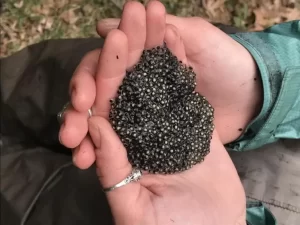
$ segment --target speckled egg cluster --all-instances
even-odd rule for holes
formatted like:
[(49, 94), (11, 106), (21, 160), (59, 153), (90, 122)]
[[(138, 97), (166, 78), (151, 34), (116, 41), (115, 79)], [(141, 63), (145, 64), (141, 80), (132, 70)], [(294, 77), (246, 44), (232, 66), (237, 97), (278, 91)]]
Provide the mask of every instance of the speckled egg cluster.
[(186, 170), (190, 168), (194, 165), (204, 160), (204, 157), (209, 153), (212, 133), (214, 128), (213, 121), (214, 111), (212, 107), (206, 99), (195, 91), (196, 83), (196, 76), (192, 68), (184, 65), (164, 46), (144, 51), (139, 62), (132, 70), (127, 72), (122, 84), (119, 88), (117, 97), (111, 100), (110, 122), (123, 143), (127, 150), (130, 163), (135, 167), (154, 173), (169, 174)]

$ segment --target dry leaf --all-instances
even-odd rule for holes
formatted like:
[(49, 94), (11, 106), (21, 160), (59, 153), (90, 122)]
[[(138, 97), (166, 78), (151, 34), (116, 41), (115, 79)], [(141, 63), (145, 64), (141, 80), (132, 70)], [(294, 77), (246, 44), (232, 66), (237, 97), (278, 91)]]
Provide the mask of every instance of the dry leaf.
[(75, 13), (74, 12), (75, 9), (70, 9), (68, 10), (63, 12), (60, 16), (60, 18), (62, 18), (64, 22), (68, 23), (69, 24), (75, 24), (78, 19), (79, 19)]
[(24, 40), (26, 36), (25, 33), (21, 32), (23, 33), (20, 33), (20, 39), (23, 40)]
[(228, 10), (225, 6), (225, 0), (202, 0), (202, 5), (210, 19), (216, 22), (218, 22), (229, 23), (230, 19), (230, 15)]
[[(43, 5), (46, 5), (50, 8), (55, 8), (55, 4), (54, 0), (43, 0)], [(61, 0), (59, 1), (63, 1), (65, 0)]]
[(36, 29), (39, 33), (42, 33), (43, 31), (43, 26), (40, 24), (39, 24)]
[(45, 24), (47, 19), (45, 17), (41, 19), (40, 22), (41, 24)]
[(18, 21), (13, 21), (11, 25), (10, 26), (12, 30), (16, 30), (17, 22)]
[(273, 5), (274, 8), (277, 9), (281, 7), (282, 5), (282, 0), (274, 0)]
[(53, 18), (47, 18), (46, 22), (45, 23), (45, 28), (46, 30), (50, 30), (51, 29), (54, 22)]
[(282, 17), (279, 16), (279, 12), (277, 10), (273, 9), (274, 10), (269, 10), (264, 7), (261, 7), (254, 10), (255, 17), (255, 21), (254, 25), (255, 29), (261, 29), (261, 27), (265, 28), (270, 26), (274, 24), (277, 24), (282, 22)]
[[(293, 8), (295, 7), (296, 3), (297, 0), (282, 0), (282, 5), (286, 7)], [(298, 3), (300, 3), (299, 0)]]
[(70, 2), (67, 0), (54, 0), (54, 4), (56, 8), (61, 8), (68, 4)]
[(90, 5), (88, 4), (84, 6), (83, 9), (84, 15), (90, 15), (92, 12), (93, 11), (93, 7)]
[(18, 9), (22, 8), (24, 4), (23, 0), (19, 1), (21, 2), (14, 3), (14, 7), (18, 8)]
[(284, 18), (285, 21), (288, 21), (300, 19), (300, 11), (295, 8), (293, 9), (289, 8), (285, 8), (285, 10), (284, 11), (280, 13), (280, 16)]
[[(18, 50), (20, 50), (26, 47), (28, 44), (26, 41), (22, 41), (20, 46), (19, 46)], [(32, 44), (31, 42), (30, 44)]]

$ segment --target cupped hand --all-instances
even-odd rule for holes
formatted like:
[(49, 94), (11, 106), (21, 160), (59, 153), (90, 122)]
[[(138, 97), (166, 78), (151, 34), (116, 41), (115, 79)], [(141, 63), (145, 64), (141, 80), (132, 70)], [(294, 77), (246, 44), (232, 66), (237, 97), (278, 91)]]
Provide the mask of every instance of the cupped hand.
[[(168, 28), (174, 25), (166, 34), (175, 36), (173, 46), (174, 52), (180, 46), (184, 46), (184, 61), (193, 67), (197, 75), (197, 90), (208, 99), (215, 109), (215, 125), (223, 144), (233, 141), (239, 137), (242, 131), (258, 112), (261, 106), (262, 96), (262, 89), (255, 62), (248, 51), (242, 46), (220, 30), (199, 17), (183, 18), (167, 15), (166, 20)], [(108, 112), (109, 104), (102, 96), (107, 99), (114, 96), (115, 90), (111, 90), (109, 86), (104, 85), (100, 82), (95, 83), (95, 80), (114, 80), (119, 83), (124, 76), (114, 75), (110, 71), (114, 66), (117, 60), (116, 56), (109, 60), (102, 57), (102, 61), (108, 60), (108, 64), (103, 65), (98, 61), (100, 50), (94, 50), (85, 56), (73, 76), (70, 87), (71, 98), (73, 109), (68, 110), (60, 132), (60, 141), (69, 148), (76, 148), (74, 155), (78, 155), (78, 167), (87, 168), (94, 159), (93, 155), (88, 153), (93, 147), (87, 133), (87, 110), (93, 106), (94, 113), (104, 110)], [(130, 69), (137, 61), (141, 54), (146, 39), (146, 48), (154, 47), (152, 42), (164, 35), (165, 31), (165, 21), (162, 26), (157, 26), (160, 17), (164, 16), (148, 7), (146, 11), (141, 9), (141, 5), (134, 2), (129, 2), (124, 7), (121, 21), (117, 19), (106, 19), (98, 24), (98, 33), (105, 38), (110, 31), (118, 27), (128, 38), (128, 60), (125, 68)], [(98, 94), (96, 99), (96, 85)]]
[[(109, 187), (123, 180), (131, 171), (131, 166), (127, 159), (126, 150), (107, 120), (110, 108), (109, 100), (115, 96), (118, 88), (124, 78), (126, 70), (130, 69), (139, 59), (143, 50), (161, 45), (165, 42), (171, 51), (181, 60), (188, 65), (192, 65), (186, 53), (186, 48), (178, 30), (174, 25), (166, 24), (165, 19), (165, 9), (159, 1), (151, 1), (147, 6), (146, 10), (142, 5), (136, 2), (128, 2), (125, 7), (119, 29), (113, 29), (108, 33), (102, 50), (97, 50), (90, 53), (85, 57), (79, 66), (72, 80), (71, 89), (71, 97), (74, 108), (69, 109), (65, 115), (65, 121), (60, 132), (60, 136), (62, 143), (71, 148), (76, 147), (74, 154), (74, 163), (81, 168), (87, 168), (96, 160), (97, 173), (103, 187)], [(187, 171), (172, 175), (162, 175), (144, 174), (141, 180), (127, 185), (107, 193), (107, 196), (116, 224), (151, 224), (193, 224), (218, 225), (245, 224), (245, 195), (234, 166), (221, 142), (215, 130), (211, 144), (211, 151), (204, 161)], [(87, 110), (92, 106), (93, 116), (87, 121)], [(86, 137), (88, 128), (90, 134)]]

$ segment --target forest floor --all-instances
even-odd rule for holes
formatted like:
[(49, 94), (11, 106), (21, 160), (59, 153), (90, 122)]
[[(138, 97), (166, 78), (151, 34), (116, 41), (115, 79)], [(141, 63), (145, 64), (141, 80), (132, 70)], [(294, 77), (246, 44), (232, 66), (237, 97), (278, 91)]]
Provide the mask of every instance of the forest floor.
[[(0, 34), (1, 47), (0, 52), (2, 57), (9, 55), (29, 45), (43, 40), (52, 39), (86, 37), (92, 37), (97, 36), (95, 29), (95, 24), (101, 19), (111, 17), (120, 17), (123, 4), (127, 0), (4, 0), (1, 11)], [(296, 19), (300, 19), (300, 0), (161, 0), (165, 5), (169, 13), (180, 16), (200, 16), (206, 18), (210, 21), (233, 25), (248, 30), (260, 30), (275, 24)], [(144, 3), (148, 0), (139, 0)]]

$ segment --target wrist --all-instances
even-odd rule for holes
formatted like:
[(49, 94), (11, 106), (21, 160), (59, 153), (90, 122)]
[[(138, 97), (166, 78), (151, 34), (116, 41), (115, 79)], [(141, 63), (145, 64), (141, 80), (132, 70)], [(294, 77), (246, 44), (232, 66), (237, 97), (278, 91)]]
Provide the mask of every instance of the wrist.
[(246, 129), (251, 122), (258, 116), (261, 110), (263, 103), (263, 88), (262, 81), (259, 70), (255, 61), (253, 57), (248, 52), (249, 56), (249, 63), (253, 69), (252, 68), (251, 73), (249, 73), (247, 77), (248, 81), (245, 88), (244, 97), (245, 99), (244, 104), (241, 104), (241, 107), (236, 116), (241, 121), (240, 124), (239, 132), (235, 135), (233, 137), (228, 143), (234, 141), (240, 137), (245, 131), (246, 133)]
[(255, 118), (260, 112), (262, 107), (263, 101), (263, 88), (262, 81), (258, 67), (256, 62), (250, 53), (244, 47), (237, 43), (240, 48), (240, 53), (238, 54), (241, 59), (240, 64), (242, 65), (244, 73), (240, 74), (243, 76), (243, 81), (240, 89), (236, 90), (236, 95), (237, 95), (235, 104), (219, 111), (223, 113), (222, 115), (216, 115), (216, 129), (218, 130), (222, 143), (225, 144), (230, 143), (236, 140), (245, 132), (247, 127)]

